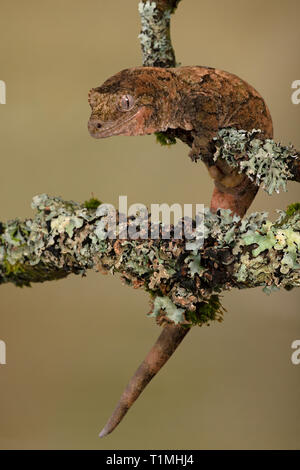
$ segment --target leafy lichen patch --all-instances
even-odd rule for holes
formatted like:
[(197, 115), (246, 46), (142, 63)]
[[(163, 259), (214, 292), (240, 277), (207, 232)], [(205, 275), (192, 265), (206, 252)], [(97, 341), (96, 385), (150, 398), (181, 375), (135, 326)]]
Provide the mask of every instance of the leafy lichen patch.
[[(204, 217), (203, 245), (189, 240), (166, 239), (162, 238), (163, 226), (159, 227), (159, 239), (108, 239), (105, 224), (101, 224), (101, 234), (98, 226), (103, 221), (101, 212), (71, 201), (65, 201), (42, 194), (34, 198), (32, 205), (36, 212), (34, 217), (25, 221), (15, 220), (1, 225), (0, 244), (0, 283), (12, 282), (19, 286), (27, 286), (31, 283), (63, 278), (71, 273), (83, 275), (89, 268), (106, 273), (119, 273), (125, 283), (135, 288), (144, 288), (150, 295), (153, 303), (150, 315), (160, 324), (172, 322), (188, 326), (199, 325), (222, 319), (223, 312), (218, 293), (235, 287), (242, 288), (262, 286), (267, 293), (281, 287), (288, 289), (299, 285), (300, 215), (297, 204), (285, 211), (281, 211), (275, 223), (268, 221), (266, 213), (254, 213), (243, 219), (222, 208), (216, 214), (205, 208)], [(150, 215), (148, 222), (150, 228)]]
[(233, 167), (238, 168), (240, 173), (245, 173), (256, 185), (262, 186), (269, 195), (274, 192), (278, 193), (281, 189), (286, 191), (286, 186), (288, 179), (292, 179), (291, 165), (298, 154), (296, 150), (292, 145), (288, 146), (284, 146), (277, 143), (270, 139), (263, 140), (259, 139), (260, 130), (254, 129), (249, 132), (232, 128), (220, 130), (217, 137), (214, 138), (216, 150), (214, 156), (215, 161), (219, 158), (225, 159), (228, 164)]

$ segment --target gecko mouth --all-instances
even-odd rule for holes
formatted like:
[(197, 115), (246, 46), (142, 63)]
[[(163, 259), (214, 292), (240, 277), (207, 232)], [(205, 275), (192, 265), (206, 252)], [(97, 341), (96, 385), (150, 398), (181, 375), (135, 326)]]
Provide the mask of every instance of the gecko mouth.
[(97, 119), (91, 117), (88, 123), (88, 129), (91, 136), (95, 138), (103, 138), (108, 137), (114, 135), (118, 135), (123, 133), (123, 135), (131, 135), (130, 131), (132, 126), (125, 126), (136, 117), (141, 110), (140, 109), (125, 119), (123, 117), (118, 120), (114, 122), (108, 122), (103, 124)]

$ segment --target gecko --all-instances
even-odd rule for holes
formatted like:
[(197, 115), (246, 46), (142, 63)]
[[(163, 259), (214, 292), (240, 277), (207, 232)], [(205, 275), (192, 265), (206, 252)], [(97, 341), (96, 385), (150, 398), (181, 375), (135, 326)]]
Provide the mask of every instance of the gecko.
[[(91, 136), (98, 139), (119, 135), (134, 136), (163, 132), (186, 143), (190, 148), (189, 155), (193, 161), (202, 160), (215, 184), (210, 210), (216, 211), (220, 208), (228, 209), (242, 217), (256, 195), (258, 188), (247, 176), (232, 168), (223, 160), (214, 161), (214, 140), (221, 128), (231, 128), (248, 131), (260, 129), (259, 139), (273, 138), (272, 118), (263, 97), (250, 85), (235, 75), (214, 68), (197, 66), (186, 66), (177, 68), (137, 67), (123, 70), (105, 81), (101, 86), (91, 89), (89, 93), (89, 103), (92, 110), (88, 125)], [(147, 385), (171, 356), (190, 329), (174, 324), (167, 324), (156, 342), (129, 382), (111, 416), (100, 433), (100, 437), (104, 437), (113, 431), (120, 422)]]
[(245, 175), (232, 168), (223, 160), (214, 161), (213, 156), (214, 149), (213, 140), (221, 128), (231, 128), (248, 131), (260, 129), (259, 139), (273, 138), (273, 127), (270, 112), (262, 96), (249, 84), (234, 74), (211, 67), (193, 66), (184, 66), (176, 68), (146, 67), (136, 67), (123, 70), (108, 79), (100, 86), (90, 90), (88, 99), (92, 110), (88, 125), (90, 135), (97, 139), (118, 135), (135, 136), (163, 132), (184, 142), (190, 147), (189, 155), (194, 162), (200, 159), (204, 162), (215, 183), (211, 209), (216, 210), (220, 208), (229, 208), (242, 217), (257, 193), (258, 187)]

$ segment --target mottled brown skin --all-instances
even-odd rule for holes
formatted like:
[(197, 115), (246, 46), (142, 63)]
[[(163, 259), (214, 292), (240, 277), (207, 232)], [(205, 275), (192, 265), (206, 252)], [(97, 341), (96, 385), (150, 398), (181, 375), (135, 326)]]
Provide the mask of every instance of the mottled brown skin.
[[(272, 120), (268, 108), (263, 99), (254, 88), (233, 74), (212, 68), (195, 66), (177, 68), (139, 67), (123, 70), (107, 80), (103, 85), (90, 91), (89, 100), (92, 110), (88, 126), (91, 135), (96, 138), (102, 138), (114, 135), (143, 135), (158, 132), (166, 132), (180, 139), (191, 147), (190, 156), (194, 162), (201, 156), (215, 182), (215, 188), (211, 206), (214, 211), (220, 208), (229, 208), (234, 212), (242, 216), (250, 205), (258, 189), (245, 175), (240, 175), (223, 161), (213, 162), (213, 138), (221, 128), (231, 127), (244, 130), (261, 129), (260, 139), (273, 137)], [(125, 95), (133, 98), (129, 109), (122, 109), (121, 102)]]

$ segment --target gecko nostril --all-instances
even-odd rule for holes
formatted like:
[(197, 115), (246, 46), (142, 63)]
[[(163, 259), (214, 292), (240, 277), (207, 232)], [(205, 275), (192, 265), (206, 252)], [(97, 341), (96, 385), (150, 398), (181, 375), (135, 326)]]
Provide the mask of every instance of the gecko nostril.
[(97, 127), (99, 130), (102, 126), (99, 122), (96, 127)]

